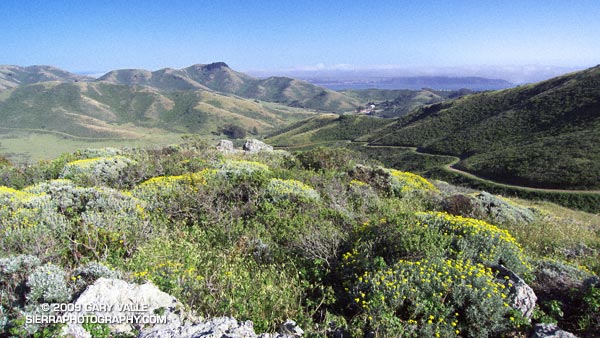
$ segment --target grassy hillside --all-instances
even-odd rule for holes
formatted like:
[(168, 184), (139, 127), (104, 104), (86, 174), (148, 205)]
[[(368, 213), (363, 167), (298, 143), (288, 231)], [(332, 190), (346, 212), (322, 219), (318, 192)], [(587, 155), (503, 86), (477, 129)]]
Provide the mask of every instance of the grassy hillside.
[(384, 119), (361, 115), (348, 115), (324, 114), (301, 121), (279, 130), (267, 137), (269, 142), (281, 147), (294, 147), (339, 140), (356, 140), (369, 135), (393, 122), (393, 120)]
[[(257, 100), (252, 100), (205, 91), (176, 91), (162, 92), (149, 87), (117, 85), (103, 81), (74, 83), (50, 82), (22, 86), (3, 92), (0, 98), (0, 135), (5, 141), (0, 140), (0, 152), (15, 160), (24, 158), (39, 159), (37, 149), (45, 148), (45, 144), (29, 144), (37, 139), (44, 140), (49, 136), (31, 138), (29, 134), (46, 135), (69, 139), (78, 143), (65, 140), (60, 142), (81, 146), (82, 141), (94, 143), (105, 141), (112, 143), (130, 140), (131, 144), (153, 142), (164, 144), (164, 140), (173, 140), (175, 134), (197, 134), (207, 137), (226, 137), (220, 133), (225, 126), (235, 125), (249, 133), (266, 133), (283, 124), (290, 123), (315, 114), (310, 111), (271, 103), (265, 104)], [(29, 150), (19, 145), (19, 140), (31, 146)]]
[(163, 93), (149, 88), (118, 85), (102, 82), (73, 84), (69, 83), (48, 82), (41, 84), (22, 86), (11, 91), (9, 96), (0, 101), (0, 118), (3, 122), (3, 127), (51, 130), (65, 133), (79, 137), (128, 137), (120, 129), (120, 125), (128, 123), (144, 127), (157, 127), (178, 132), (216, 132), (220, 126), (229, 123), (234, 123), (248, 130), (255, 128), (260, 131), (266, 131), (280, 124), (311, 115), (309, 111), (296, 110), (281, 106), (264, 107), (260, 101), (253, 101), (237, 97), (202, 91), (174, 91)]
[(145, 86), (160, 90), (169, 91), (175, 91), (196, 90), (203, 89), (207, 90), (208, 88), (188, 77), (179, 70), (166, 68), (154, 72), (138, 69), (125, 69), (112, 71), (100, 77), (95, 81), (105, 82), (129, 86)]
[(0, 65), (0, 91), (16, 87), (22, 85), (32, 84), (40, 82), (53, 81), (71, 82), (92, 80), (91, 78), (77, 75), (51, 66), (34, 66), (24, 67), (8, 65)]
[(416, 146), (429, 152), (461, 156), (459, 167), (485, 177), (504, 182), (535, 187), (585, 189), (600, 189), (600, 149), (597, 145), (600, 140), (600, 66), (584, 71), (566, 75), (536, 84), (505, 90), (471, 95), (421, 108), (409, 115), (403, 117), (370, 139), (375, 144)]
[(375, 104), (373, 115), (383, 117), (396, 117), (404, 115), (417, 108), (422, 106), (440, 102), (450, 98), (455, 98), (472, 93), (471, 90), (464, 89), (452, 91), (439, 91), (430, 89), (414, 90), (393, 90), (371, 89), (363, 90), (345, 90), (340, 92), (348, 96), (354, 97), (360, 100), (363, 105)]
[(108, 73), (97, 80), (120, 84), (148, 86), (164, 91), (199, 89), (208, 89), (221, 93), (232, 94), (247, 98), (280, 103), (293, 106), (326, 111), (346, 111), (355, 109), (360, 103), (355, 99), (333, 91), (316, 86), (304, 81), (281, 77), (272, 77), (265, 79), (257, 79), (231, 69), (223, 61), (206, 65), (194, 65), (180, 70), (170, 69), (164, 69), (152, 72), (141, 70), (116, 70)]
[[(309, 336), (327, 336), (332, 330), (350, 337), (477, 337), (529, 336), (532, 324), (554, 322), (581, 337), (593, 337), (600, 333), (598, 278), (600, 245), (598, 216), (561, 208), (551, 204), (509, 199), (428, 181), (415, 174), (374, 166), (347, 150), (321, 148), (299, 153), (275, 152), (221, 154), (208, 145), (195, 142), (162, 148), (144, 149), (84, 149), (30, 166), (0, 165), (0, 306), (0, 336), (50, 336), (63, 329), (59, 324), (22, 324), (43, 303), (69, 303), (100, 277), (118, 278), (137, 283), (151, 282), (203, 317), (232, 316), (241, 321), (252, 320), (257, 331), (274, 332), (286, 319), (296, 320)], [(530, 324), (513, 302), (510, 283), (498, 263), (524, 278), (539, 297)], [(101, 323), (87, 328), (108, 335), (109, 326)]]
[[(423, 90), (419, 91), (405, 90), (391, 90), (367, 89), (365, 90), (346, 90), (339, 93), (353, 98), (362, 103), (357, 109), (362, 109), (371, 104), (375, 105), (374, 112), (368, 115), (351, 115), (323, 114), (319, 116), (310, 118), (284, 127), (268, 135), (269, 142), (282, 147), (296, 147), (338, 140), (363, 141), (370, 138), (386, 126), (393, 124), (396, 120), (381, 118), (380, 117), (405, 115), (408, 111), (426, 105), (469, 94), (469, 90), (449, 91), (443, 91)], [(284, 81), (288, 80), (284, 78), (278, 78)]]

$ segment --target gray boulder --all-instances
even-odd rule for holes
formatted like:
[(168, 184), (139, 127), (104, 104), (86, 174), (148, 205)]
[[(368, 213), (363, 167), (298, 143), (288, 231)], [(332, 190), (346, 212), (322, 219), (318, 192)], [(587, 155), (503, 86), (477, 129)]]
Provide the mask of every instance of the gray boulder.
[(222, 152), (225, 153), (230, 153), (237, 152), (240, 150), (236, 150), (233, 145), (233, 142), (229, 140), (220, 140), (216, 147), (217, 150)]
[(231, 317), (221, 317), (195, 323), (188, 323), (182, 326), (174, 324), (160, 327), (158, 326), (148, 330), (141, 332), (138, 338), (295, 338), (303, 336), (303, 331), (294, 321), (289, 320), (284, 323), (281, 328), (281, 333), (277, 333), (273, 334), (265, 333), (258, 335), (255, 332), (251, 321), (240, 322)]
[[(200, 321), (191, 314), (185, 312), (181, 303), (176, 299), (168, 294), (161, 291), (151, 283), (141, 285), (128, 283), (118, 279), (99, 278), (94, 284), (89, 286), (79, 297), (72, 307), (78, 311), (68, 314), (76, 318), (90, 317), (108, 324), (112, 335), (124, 334), (129, 335), (139, 332), (138, 338), (195, 338), (199, 337), (214, 338), (292, 338), (302, 337), (303, 331), (294, 321), (289, 320), (284, 323), (279, 333), (256, 335), (251, 321), (240, 322), (234, 318), (228, 317), (214, 318)], [(63, 328), (62, 336), (76, 338), (89, 338), (90, 336), (78, 322), (74, 320)]]
[[(150, 282), (142, 285), (128, 283), (122, 280), (116, 279), (99, 278), (95, 283), (91, 285), (80, 295), (75, 303), (74, 309), (81, 310), (70, 314), (77, 317), (94, 317), (105, 321), (109, 318), (108, 324), (112, 334), (129, 334), (136, 330), (140, 330), (153, 327), (164, 322), (174, 326), (183, 326), (187, 320), (193, 320), (192, 316), (183, 312), (183, 305), (175, 298), (163, 292)], [(69, 324), (62, 332), (75, 332), (80, 331), (80, 324)]]
[(182, 326), (175, 323), (171, 325), (166, 325), (143, 331), (137, 338), (197, 338), (201, 337), (208, 338), (256, 338), (257, 336), (254, 331), (253, 325), (252, 321), (240, 322), (234, 318), (228, 317), (223, 317), (219, 318), (214, 318), (209, 320), (196, 323), (188, 323)]
[[(511, 306), (521, 312), (526, 319), (530, 320), (534, 310), (537, 301), (537, 297), (532, 289), (520, 276), (501, 265), (499, 265), (492, 268), (498, 272), (498, 277), (505, 281), (508, 284), (510, 292), (510, 298), (512, 302)], [(507, 281), (503, 278), (508, 277)]]
[(287, 335), (291, 337), (300, 337), (303, 335), (304, 331), (299, 327), (295, 321), (289, 319), (287, 320), (282, 325), (280, 331), (283, 335)]
[(536, 324), (530, 337), (533, 338), (578, 338), (573, 334), (562, 330), (555, 324), (545, 324)]
[(87, 331), (81, 326), (80, 325), (68, 324), (67, 326), (63, 328), (63, 330), (61, 334), (62, 337), (77, 338), (92, 338), (91, 334)]
[(273, 151), (273, 147), (261, 141), (254, 139), (248, 139), (243, 146), (243, 150), (249, 152), (259, 152), (264, 151), (271, 152)]

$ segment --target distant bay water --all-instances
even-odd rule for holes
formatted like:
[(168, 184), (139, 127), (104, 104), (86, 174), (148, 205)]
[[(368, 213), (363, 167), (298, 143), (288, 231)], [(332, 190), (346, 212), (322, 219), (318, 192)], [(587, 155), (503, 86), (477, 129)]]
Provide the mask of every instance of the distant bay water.
[(420, 90), (424, 88), (428, 88), (436, 90), (456, 90), (465, 88), (477, 91), (504, 89), (514, 87), (514, 84), (501, 79), (490, 79), (478, 77), (408, 77), (404, 78), (391, 78), (387, 79), (363, 81), (359, 80), (335, 80), (305, 79), (311, 83), (333, 90), (343, 90), (380, 89), (399, 89)]

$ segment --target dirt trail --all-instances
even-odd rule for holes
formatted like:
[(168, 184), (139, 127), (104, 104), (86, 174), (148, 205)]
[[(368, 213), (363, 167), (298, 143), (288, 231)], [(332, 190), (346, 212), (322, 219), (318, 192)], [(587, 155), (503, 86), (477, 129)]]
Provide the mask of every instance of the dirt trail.
[(452, 161), (442, 167), (445, 170), (456, 173), (471, 179), (495, 185), (499, 187), (502, 187), (527, 191), (550, 192), (558, 192), (584, 194), (600, 194), (600, 190), (578, 190), (537, 188), (514, 185), (493, 181), (453, 167), (456, 164), (461, 160), (459, 158), (451, 155), (440, 155), (428, 153), (420, 151), (415, 147), (401, 146), (369, 145), (368, 142), (357, 142), (346, 140), (338, 140), (336, 141), (324, 141), (286, 147), (280, 147), (283, 148), (298, 148), (321, 144), (345, 142), (355, 144), (360, 144), (365, 147), (372, 148), (380, 148), (401, 149), (408, 150), (421, 155), (430, 156), (440, 156), (452, 158)]

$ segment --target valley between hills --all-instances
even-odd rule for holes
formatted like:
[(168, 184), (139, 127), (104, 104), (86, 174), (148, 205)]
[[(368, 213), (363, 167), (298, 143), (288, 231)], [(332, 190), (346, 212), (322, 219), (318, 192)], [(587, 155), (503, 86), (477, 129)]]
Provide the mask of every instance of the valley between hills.
[(549, 192), (588, 191), (591, 195), (600, 188), (600, 132), (599, 67), (558, 77), (539, 83), (502, 90), (477, 93), (464, 89), (451, 91), (421, 90), (380, 90), (376, 89), (333, 91), (302, 81), (281, 77), (258, 79), (233, 70), (222, 62), (179, 69), (167, 68), (155, 71), (128, 69), (111, 71), (96, 79), (77, 75), (49, 66), (1, 66), (0, 72), (0, 151), (8, 158), (21, 163), (56, 157), (63, 153), (86, 147), (110, 146), (117, 147), (138, 147), (176, 143), (185, 135), (215, 141), (221, 138), (266, 135), (269, 142), (278, 147), (286, 147), (346, 140), (368, 142), (370, 146), (415, 147), (422, 154), (441, 155), (438, 165), (415, 166), (410, 162), (403, 164), (389, 156), (383, 163), (458, 183), (490, 188), (498, 193), (516, 191)]

